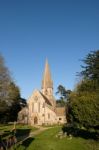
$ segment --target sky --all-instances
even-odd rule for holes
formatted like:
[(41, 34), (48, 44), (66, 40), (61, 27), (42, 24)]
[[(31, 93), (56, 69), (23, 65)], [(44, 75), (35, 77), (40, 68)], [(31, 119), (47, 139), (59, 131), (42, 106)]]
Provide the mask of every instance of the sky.
[(54, 94), (57, 90), (57, 88), (60, 84), (66, 87), (66, 89), (70, 89), (73, 90), (78, 80), (76, 74), (81, 71), (81, 65), (83, 64), (81, 60), (91, 51), (99, 49), (99, 0), (0, 0), (0, 53), (4, 56), (6, 66), (8, 67), (15, 82), (19, 87), (21, 92), (21, 96), (27, 99), (32, 93), (34, 89), (41, 89), (41, 85), (44, 69), (46, 57), (48, 60), (54, 85)]

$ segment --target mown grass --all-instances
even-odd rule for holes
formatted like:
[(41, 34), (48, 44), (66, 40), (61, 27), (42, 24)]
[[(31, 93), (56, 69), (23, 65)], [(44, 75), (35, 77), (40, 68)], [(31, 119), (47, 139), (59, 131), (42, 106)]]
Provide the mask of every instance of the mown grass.
[[(7, 131), (11, 131), (13, 129), (14, 125), (15, 124), (0, 124), (0, 132)], [(16, 124), (16, 129), (31, 129), (33, 132), (36, 128), (28, 125), (20, 124)]]
[[(16, 124), (16, 133), (15, 133), (18, 139), (20, 140), (22, 137), (23, 136), (28, 136), (30, 132), (32, 132), (37, 129), (37, 128), (27, 125)], [(2, 139), (6, 139), (10, 137), (8, 136), (11, 136), (11, 133), (14, 127), (14, 125), (12, 124), (8, 125), (10, 124), (5, 124), (7, 125), (0, 125), (0, 134), (2, 137)]]
[(59, 132), (60, 130), (61, 132), (61, 127), (55, 127), (51, 128), (34, 137), (29, 138), (16, 148), (18, 149), (16, 150), (99, 150), (99, 143), (97, 141), (85, 139), (78, 137), (74, 137), (71, 139), (67, 138), (69, 137), (64, 137), (61, 139), (56, 137), (56, 136)]

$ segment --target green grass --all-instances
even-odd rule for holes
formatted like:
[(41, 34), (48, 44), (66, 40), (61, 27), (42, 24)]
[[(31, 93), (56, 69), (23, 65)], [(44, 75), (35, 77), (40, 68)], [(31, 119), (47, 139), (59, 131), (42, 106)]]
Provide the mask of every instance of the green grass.
[[(24, 137), (28, 136), (30, 132), (31, 132), (37, 129), (37, 128), (31, 126), (18, 124), (16, 126), (16, 135), (18, 139), (19, 140), (20, 140)], [(10, 137), (8, 136), (11, 136), (11, 132), (14, 126), (13, 124), (9, 125), (9, 124), (5, 125), (0, 125), (0, 134), (2, 135), (2, 139), (6, 139)]]
[[(0, 126), (0, 132), (9, 131), (11, 131), (13, 129), (14, 125), (12, 124), (8, 125), (10, 124), (3, 125), (2, 123)], [(16, 129), (31, 129), (33, 131), (37, 128), (27, 125), (16, 124)]]
[(61, 131), (61, 127), (54, 127), (49, 129), (45, 131), (44, 131), (40, 134), (34, 137), (34, 138), (32, 137), (23, 142), (22, 144), (17, 147), (17, 150), (99, 150), (99, 143), (93, 140), (88, 140), (81, 138), (73, 137), (71, 140), (67, 137), (61, 138), (63, 139), (57, 138), (56, 139), (56, 135), (60, 132), (58, 131)]

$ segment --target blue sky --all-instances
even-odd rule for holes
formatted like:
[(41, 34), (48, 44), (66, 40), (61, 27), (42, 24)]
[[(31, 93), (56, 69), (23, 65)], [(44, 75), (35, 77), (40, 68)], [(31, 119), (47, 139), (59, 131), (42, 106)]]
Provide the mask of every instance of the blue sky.
[(46, 58), (48, 58), (49, 63), (54, 84), (54, 92), (56, 92), (56, 87), (60, 84), (64, 85), (67, 89), (73, 89), (77, 81), (76, 76), (76, 72), (79, 72), (81, 69), (80, 65), (83, 63), (79, 60), (84, 58), (91, 50), (95, 50), (99, 49), (99, 0), (0, 0), (0, 51), (4, 58), (7, 66), (10, 70), (13, 77), (16, 83), (20, 88), (22, 97), (27, 98), (31, 95), (32, 92), (35, 88), (40, 89), (41, 87), (41, 82)]

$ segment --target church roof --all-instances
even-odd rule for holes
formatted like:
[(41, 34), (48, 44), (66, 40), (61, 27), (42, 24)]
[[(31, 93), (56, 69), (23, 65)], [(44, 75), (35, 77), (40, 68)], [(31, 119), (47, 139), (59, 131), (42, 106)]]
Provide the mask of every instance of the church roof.
[(53, 88), (53, 82), (51, 78), (51, 75), (49, 65), (47, 60), (46, 59), (45, 69), (43, 78), (42, 83), (42, 89)]
[(47, 104), (51, 106), (53, 105), (51, 103), (46, 96), (42, 93), (40, 91), (40, 93), (44, 99)]
[(66, 108), (64, 107), (56, 107), (56, 115), (59, 116), (64, 116), (66, 113)]
[(27, 114), (28, 112), (28, 107), (26, 106), (27, 107), (23, 107), (19, 112), (19, 114)]

